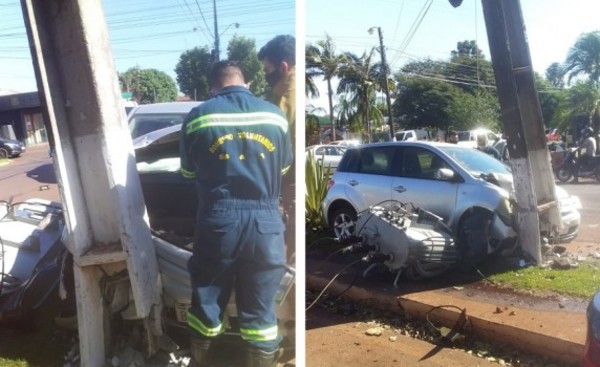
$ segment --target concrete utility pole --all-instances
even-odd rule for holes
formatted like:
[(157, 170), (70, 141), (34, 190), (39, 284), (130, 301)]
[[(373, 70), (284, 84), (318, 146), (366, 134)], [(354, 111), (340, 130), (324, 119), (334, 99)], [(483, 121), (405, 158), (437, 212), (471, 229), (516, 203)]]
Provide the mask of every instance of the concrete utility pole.
[(377, 27), (380, 44), (380, 48), (381, 60), (383, 68), (383, 81), (384, 91), (386, 95), (386, 99), (388, 116), (388, 120), (390, 135), (390, 141), (394, 140), (394, 130), (392, 113), (390, 93), (388, 84), (389, 66), (386, 60), (386, 56), (381, 27)]
[[(101, 284), (105, 277), (125, 270), (129, 275), (137, 316), (146, 319), (147, 332), (160, 333), (160, 307), (158, 267), (149, 227), (132, 145), (128, 130), (101, 1), (97, 0), (67, 0), (61, 1), (21, 0), (40, 96), (44, 109), (46, 122), (50, 127), (55, 140), (55, 168), (68, 229), (68, 249), (73, 255), (81, 361), (83, 366), (104, 367), (110, 332), (109, 326), (110, 311), (103, 305), (106, 296), (102, 291)], [(148, 334), (149, 352), (155, 351), (154, 338)]]
[(496, 82), (501, 108), (501, 117), (505, 133), (508, 134), (508, 146), (515, 187), (518, 215), (518, 229), (521, 246), (539, 265), (541, 261), (541, 247), (540, 232), (550, 235), (555, 234), (560, 224), (560, 220), (549, 153), (545, 142), (544, 125), (534, 80), (534, 75), (519, 0), (482, 0), (484, 13)]
[(216, 62), (220, 61), (220, 38), (218, 29), (217, 14), (216, 0), (213, 0), (214, 16), (214, 31), (215, 35), (214, 46), (215, 46), (214, 51), (214, 62)]

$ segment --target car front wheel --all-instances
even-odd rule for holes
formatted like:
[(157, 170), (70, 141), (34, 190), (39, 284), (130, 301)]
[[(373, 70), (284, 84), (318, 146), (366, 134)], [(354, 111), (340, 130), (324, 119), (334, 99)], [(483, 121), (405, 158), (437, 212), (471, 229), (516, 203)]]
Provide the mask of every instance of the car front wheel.
[(474, 264), (482, 259), (487, 255), (490, 241), (490, 227), (492, 220), (493, 214), (488, 211), (480, 209), (472, 209), (461, 221), (459, 227), (457, 248), (465, 262)]
[(331, 218), (332, 218), (331, 223), (334, 234), (336, 238), (347, 236), (354, 234), (356, 227), (357, 214), (355, 210), (349, 206), (345, 205), (335, 210)]

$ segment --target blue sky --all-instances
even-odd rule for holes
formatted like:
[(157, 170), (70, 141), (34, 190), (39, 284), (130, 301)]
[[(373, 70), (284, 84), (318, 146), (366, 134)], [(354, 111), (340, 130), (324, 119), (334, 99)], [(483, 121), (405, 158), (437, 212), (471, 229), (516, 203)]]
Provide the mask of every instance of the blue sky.
[[(366, 31), (373, 26), (381, 27), (386, 48), (386, 55), (393, 72), (408, 62), (423, 59), (428, 57), (435, 60), (447, 60), (459, 41), (476, 40), (488, 60), (490, 56), (481, 0), (464, 0), (460, 7), (454, 9), (447, 0), (382, 0), (356, 1), (330, 0), (326, 1), (306, 0), (306, 20), (305, 24), (306, 42), (313, 43), (328, 34), (333, 38), (339, 52), (349, 51), (360, 54), (374, 46), (379, 46), (379, 40), (376, 32), (371, 35)], [(554, 62), (564, 62), (569, 49), (581, 33), (600, 30), (600, 0), (521, 0), (521, 6), (526, 27), (532, 62), (535, 71), (543, 75), (547, 67)], [(322, 99), (306, 102), (326, 109), (326, 88), (319, 85)]]
[[(103, 4), (117, 70), (122, 72), (137, 65), (141, 68), (153, 68), (166, 72), (175, 80), (174, 68), (183, 52), (197, 46), (207, 46), (212, 50), (214, 43), (214, 9), (212, 0), (104, 0)], [(295, 34), (295, 0), (216, 0), (220, 39), (221, 58), (226, 58), (228, 41), (235, 34), (255, 39), (258, 49), (277, 34)], [(2, 21), (0, 25), (0, 91), (30, 92), (37, 89), (19, 0), (0, 0), (0, 14)], [(235, 27), (234, 23), (239, 23), (239, 28)]]

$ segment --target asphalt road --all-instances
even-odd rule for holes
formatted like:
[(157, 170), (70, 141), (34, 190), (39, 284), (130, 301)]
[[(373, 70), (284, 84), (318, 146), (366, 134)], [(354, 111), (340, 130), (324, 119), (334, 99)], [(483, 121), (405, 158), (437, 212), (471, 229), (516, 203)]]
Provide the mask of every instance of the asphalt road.
[(48, 154), (48, 145), (43, 145), (29, 148), (21, 157), (9, 159), (8, 164), (0, 165), (0, 200), (5, 200), (15, 202), (23, 201), (32, 198), (38, 198), (57, 201), (60, 201), (60, 196), (52, 159)]

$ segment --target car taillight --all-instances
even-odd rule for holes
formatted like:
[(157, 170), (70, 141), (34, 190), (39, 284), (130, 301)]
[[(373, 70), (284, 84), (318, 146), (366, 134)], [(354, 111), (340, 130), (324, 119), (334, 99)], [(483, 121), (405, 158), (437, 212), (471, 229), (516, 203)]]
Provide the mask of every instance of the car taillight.
[(333, 179), (330, 179), (328, 182), (328, 189), (330, 189), (334, 186), (335, 182)]

